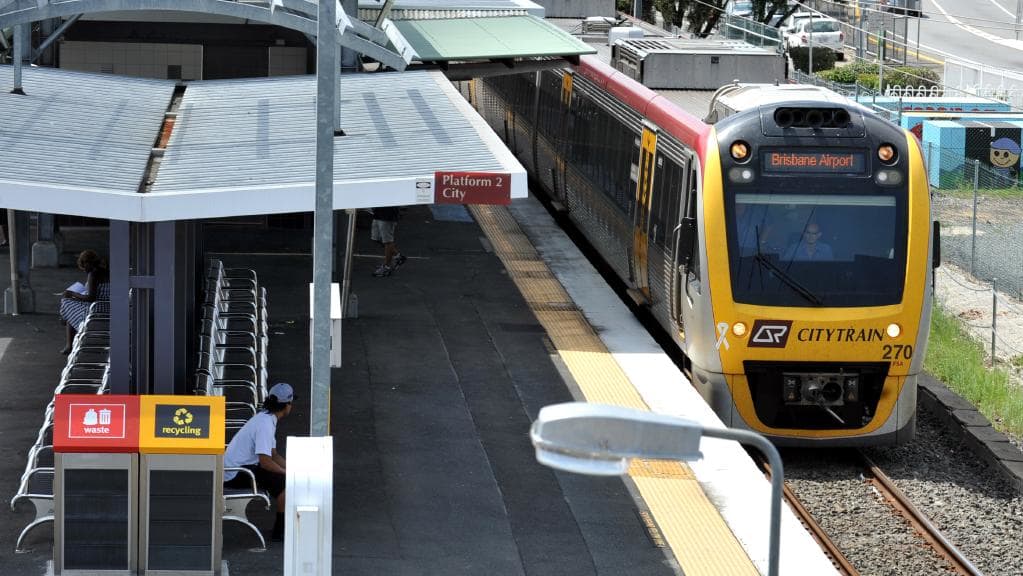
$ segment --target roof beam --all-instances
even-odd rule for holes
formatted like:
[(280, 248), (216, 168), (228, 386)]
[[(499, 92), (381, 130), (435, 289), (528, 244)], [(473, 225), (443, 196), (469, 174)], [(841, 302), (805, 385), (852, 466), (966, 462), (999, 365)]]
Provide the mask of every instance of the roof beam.
[[(51, 18), (76, 18), (84, 14), (113, 11), (157, 10), (186, 11), (227, 16), (274, 25), (298, 31), (314, 39), (317, 33), (317, 3), (306, 0), (262, 0), (255, 2), (240, 0), (65, 0), (53, 3), (49, 0), (0, 0), (0, 29)], [(416, 53), (390, 20), (384, 19), (378, 29), (356, 19), (351, 19), (336, 0), (336, 24), (338, 31), (338, 44), (359, 52), (397, 70), (404, 70)]]

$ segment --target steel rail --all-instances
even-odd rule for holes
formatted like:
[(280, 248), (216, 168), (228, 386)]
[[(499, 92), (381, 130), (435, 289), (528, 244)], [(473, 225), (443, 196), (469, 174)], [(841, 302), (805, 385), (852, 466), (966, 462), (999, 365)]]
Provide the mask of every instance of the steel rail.
[(861, 451), (857, 451), (862, 463), (867, 469), (872, 477), (868, 480), (897, 512), (902, 515), (930, 546), (949, 563), (957, 573), (970, 576), (983, 576), (982, 572), (975, 566), (949, 541), (940, 532), (909, 500), (906, 496), (868, 456)]
[[(787, 483), (783, 487), (784, 498), (801, 523), (809, 530), (811, 534), (831, 560), (836, 569), (844, 576), (859, 576), (859, 572), (831, 539), (821, 525), (816, 521), (808, 510), (804, 507)], [(771, 476), (770, 466), (761, 458), (755, 456), (755, 460), (767, 476)]]

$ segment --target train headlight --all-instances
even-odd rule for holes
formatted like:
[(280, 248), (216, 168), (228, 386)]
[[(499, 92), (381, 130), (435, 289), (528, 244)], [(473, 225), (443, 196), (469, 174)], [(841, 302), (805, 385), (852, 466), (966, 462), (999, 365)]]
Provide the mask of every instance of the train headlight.
[(884, 144), (880, 145), (877, 151), (877, 156), (882, 163), (886, 165), (893, 165), (897, 160), (897, 149), (891, 144)]
[(889, 169), (877, 171), (876, 178), (877, 184), (887, 186), (895, 186), (901, 184), (903, 180), (902, 173), (897, 170)]
[(730, 181), (740, 183), (749, 183), (753, 181), (754, 177), (754, 173), (752, 169), (747, 167), (732, 167), (728, 173)]
[(740, 140), (732, 143), (730, 147), (730, 153), (733, 159), (737, 162), (744, 163), (750, 158), (750, 146), (745, 142)]
[(896, 323), (892, 323), (887, 326), (886, 331), (887, 335), (891, 338), (898, 338), (901, 334), (901, 330), (902, 332), (901, 326)]
[(732, 331), (735, 336), (739, 337), (743, 337), (747, 332), (747, 328), (745, 324), (741, 322), (736, 322), (732, 327)]

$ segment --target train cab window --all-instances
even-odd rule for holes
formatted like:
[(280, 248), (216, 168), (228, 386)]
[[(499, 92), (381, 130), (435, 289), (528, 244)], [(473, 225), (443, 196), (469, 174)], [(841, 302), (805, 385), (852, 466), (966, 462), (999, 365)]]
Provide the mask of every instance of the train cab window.
[(730, 264), (734, 298), (740, 302), (765, 305), (850, 307), (895, 304), (901, 300), (904, 280), (905, 262), (906, 220), (904, 207), (892, 194), (736, 193), (727, 207)]

